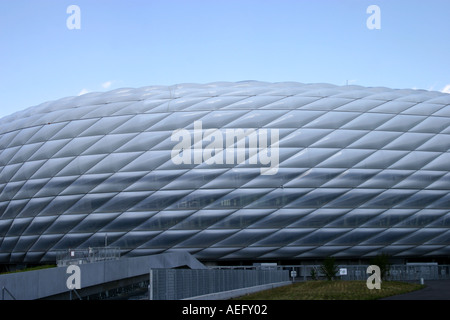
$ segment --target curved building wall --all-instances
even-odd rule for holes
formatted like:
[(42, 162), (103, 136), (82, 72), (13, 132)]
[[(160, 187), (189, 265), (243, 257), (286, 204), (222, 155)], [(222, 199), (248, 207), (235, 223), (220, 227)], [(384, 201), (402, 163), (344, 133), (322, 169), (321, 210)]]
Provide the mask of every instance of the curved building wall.
[(320, 84), (244, 82), (233, 83), (220, 82), (202, 85), (188, 84), (116, 90), (104, 93), (92, 93), (45, 103), (0, 119), (0, 263), (41, 262), (55, 260), (55, 250), (103, 246), (106, 238), (109, 245), (120, 247), (125, 255), (132, 256), (178, 250), (188, 251), (201, 260), (305, 259), (332, 256), (346, 258), (368, 257), (384, 252), (396, 257), (442, 256), (450, 254), (450, 154), (450, 95), (437, 92)]

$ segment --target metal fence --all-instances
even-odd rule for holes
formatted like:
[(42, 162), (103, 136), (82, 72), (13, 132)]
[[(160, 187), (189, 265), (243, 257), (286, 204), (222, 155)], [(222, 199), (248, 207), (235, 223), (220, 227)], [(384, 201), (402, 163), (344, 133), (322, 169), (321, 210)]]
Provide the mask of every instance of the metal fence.
[[(386, 275), (385, 280), (392, 281), (419, 281), (420, 279), (429, 280), (439, 280), (450, 279), (450, 265), (440, 265), (432, 263), (416, 263), (418, 264), (395, 265), (391, 265)], [(336, 277), (342, 280), (366, 280), (371, 275), (366, 272), (369, 265), (338, 265), (337, 269), (338, 271)], [(320, 269), (320, 265), (298, 265), (294, 266), (285, 266), (281, 267), (290, 271), (295, 271), (295, 278), (291, 277), (291, 280), (300, 281), (306, 281), (314, 278), (323, 279), (324, 275)]]
[(289, 281), (289, 271), (285, 270), (230, 270), (208, 269), (152, 269), (150, 272), (150, 280), (149, 291), (150, 299), (155, 300), (177, 300), (209, 294), (214, 293), (227, 291), (274, 283)]
[(73, 249), (61, 250), (56, 253), (56, 262), (58, 267), (71, 265), (74, 264), (81, 264), (94, 262), (108, 260), (114, 260), (120, 258), (120, 248), (116, 247), (91, 247), (84, 249)]

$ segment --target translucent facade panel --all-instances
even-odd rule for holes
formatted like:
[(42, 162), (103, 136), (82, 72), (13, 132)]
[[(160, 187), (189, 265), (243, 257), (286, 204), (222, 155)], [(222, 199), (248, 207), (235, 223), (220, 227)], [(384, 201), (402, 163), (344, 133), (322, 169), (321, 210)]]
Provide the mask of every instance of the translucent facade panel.
[(450, 135), (446, 134), (441, 134), (443, 135), (436, 136), (434, 135), (431, 137), (425, 142), (420, 146), (417, 149), (420, 151), (430, 151), (443, 152), (447, 152), (450, 148)]
[(287, 228), (289, 229), (284, 229), (276, 232), (255, 243), (255, 246), (263, 246), (278, 247), (288, 245), (292, 243), (295, 244), (297, 241), (299, 239), (309, 235), (314, 231), (313, 229), (301, 228)]
[(362, 244), (367, 245), (374, 245), (379, 244), (384, 245), (388, 245), (398, 241), (406, 237), (418, 229), (400, 228), (391, 228), (387, 230), (382, 232), (375, 236), (374, 237), (362, 242)]
[(39, 216), (52, 215), (59, 215), (64, 214), (82, 198), (83, 196), (84, 195), (68, 195), (67, 196), (61, 195), (54, 197), (49, 204), (39, 211)]
[(298, 148), (305, 148), (310, 146), (319, 140), (327, 135), (332, 132), (332, 130), (312, 129), (302, 128), (291, 133), (286, 137), (280, 141), (280, 148), (295, 148), (295, 150)]
[(148, 220), (151, 217), (157, 213), (155, 212), (132, 212), (128, 211), (124, 212), (105, 225), (100, 231), (107, 232), (119, 232), (124, 230), (128, 231), (137, 228), (141, 224)]
[(348, 123), (359, 115), (358, 113), (344, 112), (327, 112), (318, 118), (310, 122), (304, 126), (305, 128), (336, 129), (341, 127)]
[(48, 140), (42, 143), (42, 144), (38, 150), (32, 155), (30, 157), (28, 160), (29, 161), (45, 160), (50, 159), (62, 148), (71, 140), (69, 139), (61, 139), (57, 140)]
[[(407, 178), (414, 174), (414, 170), (393, 170), (387, 169), (381, 171), (371, 178), (367, 180), (360, 185), (361, 188), (377, 188), (381, 190), (385, 190), (394, 187), (398, 187), (398, 184), (403, 182)], [(407, 187), (404, 188), (407, 189)]]
[(360, 243), (380, 233), (383, 229), (379, 228), (360, 228), (358, 229), (354, 229), (335, 239), (330, 241), (330, 245), (351, 245), (354, 243)]
[(276, 208), (285, 207), (293, 201), (303, 197), (309, 192), (304, 189), (281, 188), (273, 191), (265, 195), (252, 203), (248, 205), (248, 208)]
[(386, 208), (386, 209), (394, 207), (401, 204), (404, 201), (413, 195), (416, 192), (413, 190), (391, 189), (384, 192), (373, 199), (365, 203), (362, 207), (375, 208)]
[(267, 127), (280, 128), (297, 128), (302, 127), (306, 124), (323, 115), (323, 112), (319, 111), (303, 110), (292, 110), (288, 112), (285, 112), (267, 125)]
[(73, 214), (88, 214), (92, 213), (99, 208), (109, 201), (114, 194), (110, 193), (110, 194), (107, 193), (103, 194), (86, 194), (65, 211), (66, 213)]
[(19, 218), (14, 220), (7, 233), (6, 236), (17, 236), (23, 234), (24, 231), (28, 226), (32, 220), (32, 218)]
[(237, 229), (246, 228), (267, 216), (268, 216), (275, 210), (247, 209), (242, 209), (234, 212), (232, 210), (229, 214), (219, 221), (211, 226), (211, 228), (218, 229)]
[(165, 131), (169, 130), (171, 131), (176, 130), (182, 128), (186, 128), (194, 123), (194, 121), (200, 118), (206, 114), (206, 112), (185, 112), (181, 113), (176, 113), (170, 114), (152, 127), (152, 131)]
[(169, 132), (141, 132), (139, 133), (133, 133), (124, 137), (124, 142), (117, 146), (117, 152), (125, 153), (132, 152), (145, 152), (152, 148), (156, 150), (163, 150), (168, 148), (160, 145), (169, 139)]
[(170, 207), (174, 202), (178, 201), (190, 192), (186, 190), (179, 191), (175, 190), (170, 191), (157, 191), (153, 193), (149, 196), (137, 203), (133, 203), (135, 204), (130, 207), (130, 210), (137, 211), (148, 211), (161, 210)]
[(437, 229), (429, 228), (427, 229), (419, 230), (408, 236), (397, 241), (396, 243), (399, 244), (408, 244), (425, 243), (429, 240), (435, 238), (435, 237), (440, 235), (444, 232), (448, 230), (444, 229)]
[(339, 149), (329, 149), (309, 148), (305, 148), (287, 160), (283, 161), (283, 166), (290, 168), (314, 168), (317, 164), (321, 163), (326, 160), (340, 151)]
[(348, 190), (344, 189), (333, 189), (319, 188), (321, 189), (316, 189), (309, 192), (298, 199), (293, 201), (286, 205), (287, 208), (319, 208), (324, 206), (331, 201), (337, 198), (343, 194)]
[(47, 197), (43, 198), (33, 198), (29, 200), (23, 208), (21, 208), (21, 212), (16, 216), (19, 217), (33, 217), (39, 215), (44, 208), (50, 204), (53, 199), (52, 197)]
[(281, 116), (286, 112), (279, 110), (257, 110), (251, 111), (241, 116), (237, 119), (224, 126), (224, 128), (260, 128), (265, 126)]
[(14, 182), (6, 183), (2, 185), (2, 191), (0, 194), (0, 200), (2, 201), (6, 201), (10, 200), (20, 191), (22, 187), (25, 183), (25, 181), (22, 181), (18, 182)]
[[(275, 176), (269, 175), (261, 175), (256, 172), (252, 179), (245, 183), (240, 184), (246, 188), (263, 188), (272, 187), (274, 188), (283, 187), (284, 183), (288, 181), (294, 180), (300, 176), (302, 172), (295, 169), (289, 168), (287, 169), (279, 169)], [(242, 170), (243, 172), (246, 170)]]
[[(175, 189), (175, 190), (179, 189), (183, 190), (188, 189), (195, 189), (200, 188), (209, 182), (213, 181), (224, 173), (224, 169), (218, 170), (194, 169), (183, 174), (178, 176), (175, 181), (172, 182), (163, 187), (163, 189)], [(224, 186), (221, 187), (224, 188)]]
[(349, 169), (342, 172), (338, 175), (330, 180), (330, 181), (323, 184), (323, 187), (351, 188), (355, 188), (356, 187), (363, 183), (363, 181), (366, 181), (372, 178), (381, 171), (379, 170), (375, 169)]
[(201, 190), (194, 190), (193, 192), (172, 204), (172, 205), (168, 206), (168, 209), (201, 209), (213, 204), (216, 201), (226, 196), (231, 190), (211, 189), (203, 189)]
[[(83, 119), (79, 120), (79, 118), (74, 118), (70, 121), (64, 122), (62, 124), (58, 123), (51, 123), (46, 126), (42, 127), (41, 131), (49, 132), (49, 134), (45, 136), (47, 141), (50, 138), (54, 141), (70, 139), (77, 137), (83, 132), (93, 125), (99, 120), (98, 118), (92, 119)], [(50, 132), (52, 134), (50, 137)]]
[(57, 216), (40, 216), (42, 217), (37, 217), (33, 218), (32, 223), (29, 224), (26, 230), (25, 230), (21, 233), (26, 236), (33, 235), (39, 235), (45, 232), (52, 223), (56, 220)]
[(124, 192), (117, 194), (106, 203), (94, 210), (97, 212), (107, 212), (116, 211), (121, 212), (126, 211), (134, 206), (139, 203), (146, 200), (154, 192), (150, 191), (151, 192)]
[(435, 221), (439, 220), (440, 217), (444, 216), (447, 212), (444, 210), (443, 210), (424, 209), (419, 211), (407, 219), (399, 223), (397, 226), (414, 227), (421, 228), (426, 226), (429, 225)]
[(223, 197), (206, 207), (211, 208), (240, 208), (245, 207), (250, 204), (256, 201), (263, 196), (271, 191), (271, 189), (242, 189), (236, 190), (231, 192)]
[[(107, 237), (108, 245), (121, 247), (125, 256), (161, 253), (172, 250), (189, 252), (206, 261), (237, 259), (244, 260), (320, 259), (331, 255), (341, 258), (369, 258), (380, 252), (413, 259), (449, 255), (450, 201), (450, 94), (420, 90), (397, 90), (379, 87), (339, 86), (325, 84), (275, 83), (244, 81), (129, 88), (70, 97), (45, 103), (0, 119), (0, 263), (54, 263), (55, 250), (103, 246)], [(256, 134), (239, 140), (231, 136), (235, 130)], [(218, 159), (226, 154), (226, 146), (233, 149), (233, 157)], [(218, 155), (213, 161), (204, 161), (208, 153)], [(213, 153), (205, 148), (214, 146)]]
[(165, 230), (170, 228), (176, 225), (194, 213), (196, 211), (160, 211), (154, 215), (150, 218), (140, 224), (135, 230), (141, 231), (148, 230)]
[(426, 117), (424, 116), (402, 115), (400, 114), (389, 120), (385, 123), (378, 127), (377, 130), (386, 131), (408, 132), (410, 130), (426, 119)]
[(198, 233), (198, 230), (179, 230), (175, 231), (169, 230), (156, 236), (149, 241), (143, 244), (144, 246), (154, 248), (159, 248), (166, 249), (167, 247), (171, 247), (178, 243), (183, 241), (189, 238)]
[(86, 233), (95, 231), (101, 229), (108, 223), (116, 218), (120, 214), (116, 213), (95, 213), (87, 215), (81, 222), (80, 221), (74, 229), (73, 227), (73, 232), (78, 233)]
[(390, 114), (365, 113), (364, 113), (347, 123), (343, 125), (341, 129), (362, 130), (374, 130), (378, 128), (385, 123), (394, 117), (394, 115)]
[[(433, 185), (437, 181), (441, 179), (446, 173), (445, 171), (420, 170), (420, 171), (415, 172), (408, 176), (396, 185), (396, 187), (401, 188), (426, 188)], [(433, 189), (435, 188), (430, 188)]]
[(218, 242), (213, 246), (216, 247), (229, 246), (238, 247), (247, 246), (261, 239), (266, 238), (277, 230), (273, 229), (244, 229), (230, 236), (226, 239)]
[(116, 240), (115, 241), (111, 241), (111, 246), (114, 246), (126, 249), (133, 249), (138, 247), (153, 238), (159, 234), (160, 234), (160, 231), (131, 231), (121, 236)]
[(361, 226), (366, 222), (379, 215), (385, 210), (381, 209), (354, 209), (356, 210), (351, 210), (344, 214), (339, 218), (336, 219), (327, 225), (330, 227), (334, 227), (355, 228)]
[(257, 221), (250, 225), (250, 228), (269, 228), (267, 227), (276, 228), (282, 228), (290, 226), (290, 225), (311, 212), (311, 210), (284, 209), (279, 209), (269, 214)]
[(80, 176), (74, 180), (69, 178), (70, 184), (63, 190), (58, 193), (62, 195), (79, 194), (88, 193), (97, 186), (105, 181), (109, 176), (108, 174), (88, 174)]
[(180, 222), (176, 225), (171, 228), (174, 229), (192, 229), (199, 230), (208, 228), (218, 222), (223, 220), (224, 218), (229, 216), (233, 211), (227, 210), (201, 210), (194, 213)]
[(15, 155), (10, 158), (8, 162), (11, 163), (20, 163), (28, 161), (28, 159), (44, 144), (42, 143), (34, 143), (32, 144), (27, 144), (20, 147), (20, 151), (19, 149), (15, 150), (14, 154)]
[(225, 229), (221, 230), (204, 230), (198, 233), (184, 241), (181, 242), (174, 247), (180, 248), (199, 247), (201, 248), (207, 246), (211, 246), (236, 232), (236, 230), (228, 230)]
[(361, 226), (364, 227), (369, 227), (373, 228), (382, 227), (389, 228), (395, 226), (399, 223), (405, 220), (415, 213), (418, 210), (404, 210), (400, 209), (400, 210), (391, 209), (384, 212), (375, 217), (366, 223)]
[(407, 132), (402, 134), (397, 138), (392, 140), (392, 142), (386, 145), (384, 149), (403, 150), (415, 150), (419, 148), (426, 142), (433, 138), (434, 136), (433, 134), (415, 133), (411, 132)]
[(162, 120), (167, 114), (160, 113), (162, 114), (136, 114), (126, 122), (121, 123), (118, 127), (111, 131), (111, 134), (129, 134), (140, 133), (144, 132), (148, 130), (155, 124)]
[(438, 133), (445, 129), (450, 125), (449, 118), (447, 117), (427, 117), (413, 128), (410, 130), (413, 132), (421, 132)]
[(107, 134), (111, 132), (124, 122), (129, 120), (132, 117), (127, 116), (106, 117), (102, 116), (92, 125), (88, 127), (88, 128), (78, 135), (79, 137), (96, 136), (101, 136)]
[(29, 250), (33, 245), (38, 238), (38, 236), (37, 235), (33, 236), (28, 236), (22, 235), (18, 240), (15, 246), (17, 252), (25, 252)]
[(307, 235), (296, 241), (292, 243), (293, 245), (310, 246), (319, 246), (323, 244), (323, 243), (327, 243), (332, 241), (343, 234), (349, 231), (351, 229), (329, 228), (321, 228), (321, 229), (311, 232)]
[[(310, 109), (327, 110), (331, 110), (335, 109), (352, 101), (352, 99), (343, 98), (335, 97), (331, 97), (328, 99), (317, 100), (313, 102), (312, 102), (307, 105), (306, 105), (301, 108)], [(320, 96), (324, 93), (320, 93), (318, 95)]]
[(160, 170), (156, 171), (151, 171), (150, 173), (144, 172), (141, 174), (145, 175), (137, 181), (131, 185), (125, 188), (126, 191), (140, 191), (153, 190), (155, 191), (161, 189), (175, 179), (180, 176), (187, 172), (187, 170)]
[(326, 207), (333, 208), (355, 208), (360, 206), (369, 201), (373, 198), (379, 195), (383, 191), (379, 189), (352, 189), (347, 192), (341, 196), (324, 206)]
[(296, 222), (290, 225), (290, 227), (295, 228), (321, 228), (334, 221), (347, 212), (344, 210), (333, 210), (319, 209), (313, 211), (306, 216), (301, 218)]
[[(67, 231), (72, 229), (78, 225), (87, 215), (88, 214), (72, 214), (70, 215), (59, 215), (55, 221), (48, 227), (47, 232), (50, 234), (57, 234), (66, 233)], [(74, 248), (73, 245), (72, 248)]]

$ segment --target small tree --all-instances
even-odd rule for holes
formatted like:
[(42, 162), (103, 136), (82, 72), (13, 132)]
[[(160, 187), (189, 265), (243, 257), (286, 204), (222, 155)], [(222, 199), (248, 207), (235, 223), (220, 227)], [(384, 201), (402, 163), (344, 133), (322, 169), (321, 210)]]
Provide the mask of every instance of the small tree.
[(383, 253), (381, 253), (370, 260), (371, 265), (377, 265), (380, 269), (380, 273), (381, 280), (385, 280), (385, 276), (387, 275), (388, 276), (390, 271), (391, 263), (389, 262), (390, 258), (390, 255)]
[(315, 267), (313, 267), (310, 272), (310, 277), (311, 275), (312, 280), (318, 280), (318, 275), (317, 271)]
[(335, 263), (335, 259), (332, 257), (327, 257), (320, 268), (321, 272), (326, 276), (327, 280), (331, 281), (332, 280), (334, 279), (337, 272), (338, 272), (338, 268), (336, 264)]

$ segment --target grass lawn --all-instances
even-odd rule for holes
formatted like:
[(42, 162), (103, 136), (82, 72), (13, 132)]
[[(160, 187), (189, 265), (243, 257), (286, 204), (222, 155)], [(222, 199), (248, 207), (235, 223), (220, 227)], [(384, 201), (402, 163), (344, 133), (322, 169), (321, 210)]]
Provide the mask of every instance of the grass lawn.
[(289, 285), (239, 297), (238, 300), (372, 300), (400, 294), (420, 289), (425, 286), (419, 284), (391, 281), (385, 281), (381, 283), (381, 289), (368, 289), (366, 285), (366, 281), (315, 281), (299, 282)]

